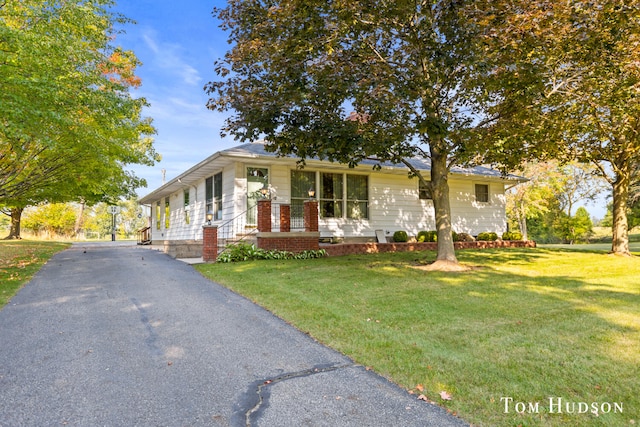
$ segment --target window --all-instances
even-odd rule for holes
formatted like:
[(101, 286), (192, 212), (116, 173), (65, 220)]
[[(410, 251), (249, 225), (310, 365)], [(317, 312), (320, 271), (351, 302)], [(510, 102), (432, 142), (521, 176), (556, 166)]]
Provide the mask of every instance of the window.
[(157, 230), (160, 230), (161, 228), (162, 211), (161, 206), (161, 201), (157, 201), (156, 208), (156, 226)]
[(167, 230), (170, 226), (170, 200), (168, 196), (166, 199), (165, 197), (165, 227)]
[(213, 178), (213, 186), (214, 194), (213, 192), (214, 200), (213, 206), (214, 218), (216, 220), (222, 220), (222, 202), (223, 194), (222, 177), (222, 173), (217, 173)]
[(361, 175), (346, 175), (347, 185), (346, 184), (347, 192), (347, 217), (353, 219), (364, 219), (368, 218), (368, 180), (367, 176)]
[(432, 190), (430, 186), (425, 186), (421, 180), (419, 180), (419, 199), (422, 200), (432, 200), (433, 198)]
[(206, 210), (205, 214), (211, 212), (213, 215), (213, 220), (222, 220), (222, 172), (215, 175), (206, 179), (205, 184)]
[(210, 213), (213, 213), (213, 177), (210, 177), (205, 179), (205, 197), (206, 203), (205, 216)]
[(291, 228), (304, 228), (304, 224), (303, 220), (304, 214), (304, 202), (309, 199), (309, 190), (312, 189), (316, 192), (316, 173), (296, 170), (291, 170)]
[(302, 217), (304, 201), (308, 199), (309, 189), (315, 189), (319, 186), (318, 196), (317, 196), (321, 218), (334, 218), (365, 219), (369, 218), (368, 179), (367, 175), (357, 175), (333, 173), (318, 173), (319, 180), (316, 184), (316, 172), (292, 171), (291, 176), (291, 192), (292, 218)]
[(186, 188), (183, 192), (184, 205), (185, 219), (186, 224), (190, 224), (190, 190)]
[(257, 203), (264, 197), (262, 193), (262, 188), (269, 188), (269, 168), (246, 167), (247, 189), (247, 206), (246, 217), (247, 225), (252, 226), (257, 225)]
[(342, 218), (343, 188), (343, 174), (325, 173), (320, 173), (320, 196), (319, 200), (320, 206), (320, 216), (323, 218)]
[(488, 203), (489, 201), (489, 185), (485, 184), (475, 184), (475, 193), (476, 201), (479, 202), (484, 203)]

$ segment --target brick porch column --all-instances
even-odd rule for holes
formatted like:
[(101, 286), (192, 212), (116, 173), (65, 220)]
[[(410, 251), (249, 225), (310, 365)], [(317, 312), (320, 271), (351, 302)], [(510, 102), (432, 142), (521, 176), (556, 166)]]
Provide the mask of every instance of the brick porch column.
[(315, 200), (308, 200), (304, 202), (304, 223), (306, 232), (318, 232), (319, 228), (318, 223), (318, 202)]
[(203, 228), (203, 249), (202, 253), (204, 262), (214, 262), (217, 260), (218, 252), (218, 239), (217, 226), (205, 225)]
[(257, 227), (259, 232), (271, 232), (271, 200), (259, 200), (257, 204)]
[(281, 204), (280, 207), (280, 231), (283, 232), (290, 232), (290, 205), (286, 204)]

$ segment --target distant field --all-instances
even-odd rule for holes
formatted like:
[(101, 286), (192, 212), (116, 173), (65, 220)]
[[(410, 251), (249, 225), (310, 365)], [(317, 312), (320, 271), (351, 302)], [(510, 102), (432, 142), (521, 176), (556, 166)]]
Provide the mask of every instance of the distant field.
[[(592, 239), (592, 243), (586, 244), (575, 244), (571, 245), (567, 244), (540, 244), (539, 247), (550, 248), (554, 248), (584, 251), (602, 251), (609, 252), (611, 249), (611, 244), (612, 240), (611, 236), (611, 232), (609, 228), (601, 227), (594, 227), (594, 235)], [(630, 251), (636, 255), (640, 255), (640, 233), (629, 234), (630, 246)]]
[[(575, 244), (571, 245), (567, 244), (543, 244), (537, 245), (543, 248), (552, 248), (572, 250), (587, 251), (600, 251), (609, 252), (611, 249), (611, 243), (592, 243), (588, 244)], [(640, 242), (631, 242), (630, 245), (630, 249), (632, 253), (636, 255), (640, 255)]]

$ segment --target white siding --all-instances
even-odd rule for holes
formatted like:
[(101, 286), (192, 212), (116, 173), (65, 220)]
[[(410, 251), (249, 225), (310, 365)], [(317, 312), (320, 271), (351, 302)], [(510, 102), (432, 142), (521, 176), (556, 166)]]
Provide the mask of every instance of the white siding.
[(369, 230), (369, 235), (373, 235), (373, 230), (382, 229), (389, 235), (398, 230), (403, 230), (414, 237), (420, 230), (435, 230), (435, 216), (432, 200), (420, 200), (418, 194), (418, 179), (409, 179), (407, 175), (373, 174), (370, 178), (370, 198), (371, 202), (370, 211), (371, 226)]
[(226, 222), (235, 216), (236, 208), (235, 204), (237, 199), (234, 192), (236, 188), (236, 178), (235, 180), (236, 169), (234, 163), (224, 168), (222, 172), (222, 189), (223, 193), (222, 202), (222, 221), (218, 221), (216, 225), (220, 225), (225, 222)]
[[(463, 179), (450, 179), (450, 190), (452, 217), (452, 227), (455, 232), (465, 232), (474, 235), (488, 231), (497, 232), (500, 236), (506, 229), (504, 184), (500, 182), (483, 181), (480, 177)], [(489, 203), (482, 203), (476, 202), (475, 195), (475, 184), (484, 184), (489, 185)]]
[[(403, 230), (414, 237), (420, 230), (435, 230), (435, 216), (432, 200), (419, 200), (418, 191), (418, 180), (409, 178), (404, 174), (368, 171), (362, 170), (307, 168), (308, 171), (367, 175), (369, 188), (369, 218), (362, 220), (343, 218), (319, 218), (321, 236), (375, 237), (375, 230), (382, 229), (389, 235), (398, 230)], [(506, 230), (504, 183), (494, 180), (483, 180), (482, 177), (451, 175), (449, 180), (453, 231), (474, 234), (486, 231), (494, 231), (500, 234)], [(223, 219), (213, 224), (221, 225), (246, 211), (246, 167), (269, 167), (270, 186), (273, 203), (291, 203), (291, 170), (295, 169), (295, 165), (274, 164), (269, 166), (244, 162), (231, 163), (222, 170), (223, 176)], [(156, 226), (156, 201), (151, 205), (152, 239), (156, 241), (169, 240), (202, 240), (202, 226), (206, 220), (205, 179), (190, 187), (190, 224), (185, 224), (183, 192), (172, 193), (170, 197), (170, 227), (166, 231), (164, 217), (164, 197), (161, 201), (161, 212), (160, 231)], [(475, 184), (489, 184), (489, 203), (478, 203), (475, 199)]]
[[(206, 191), (205, 178), (193, 186), (184, 186), (190, 189), (190, 223), (186, 224), (183, 190), (170, 195), (170, 224), (169, 229), (165, 229), (164, 203), (166, 199), (162, 198), (160, 207), (161, 211), (160, 229), (157, 228), (156, 211), (156, 201), (151, 206), (152, 232), (152, 240), (156, 241), (171, 240), (202, 240), (202, 227), (206, 221)], [(230, 165), (221, 171), (223, 175), (223, 216), (221, 221), (213, 222), (220, 225), (234, 216), (237, 198), (234, 197), (235, 183), (235, 165)], [(212, 176), (219, 173), (215, 172)]]
[(270, 168), (270, 187), (272, 199), (274, 203), (290, 204), (291, 198), (291, 167), (284, 165), (275, 165)]

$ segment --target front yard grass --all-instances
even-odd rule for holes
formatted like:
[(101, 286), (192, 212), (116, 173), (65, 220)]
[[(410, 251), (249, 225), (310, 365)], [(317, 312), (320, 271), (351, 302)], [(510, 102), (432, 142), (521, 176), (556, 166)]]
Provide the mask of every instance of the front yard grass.
[[(474, 271), (462, 273), (427, 272), (414, 268), (434, 253), (404, 253), (338, 257), (304, 261), (260, 261), (232, 264), (210, 264), (197, 267), (204, 275), (246, 296), (312, 336), (413, 392), (417, 399), (420, 393), (474, 425), (497, 426), (618, 426), (640, 424), (640, 259), (618, 257), (600, 253), (578, 252), (549, 249), (514, 249), (506, 250), (458, 251), (460, 262), (474, 266)], [(451, 400), (441, 400), (442, 390), (451, 395)], [(584, 409), (578, 402), (589, 404), (587, 413), (577, 413)], [(597, 415), (591, 412), (593, 403), (601, 411)], [(559, 410), (557, 398), (564, 402)]]
[(0, 240), (0, 308), (7, 304), (10, 299), (15, 295), (22, 286), (28, 282), (31, 278), (51, 256), (60, 251), (69, 247), (69, 244), (44, 241), (12, 240)]

